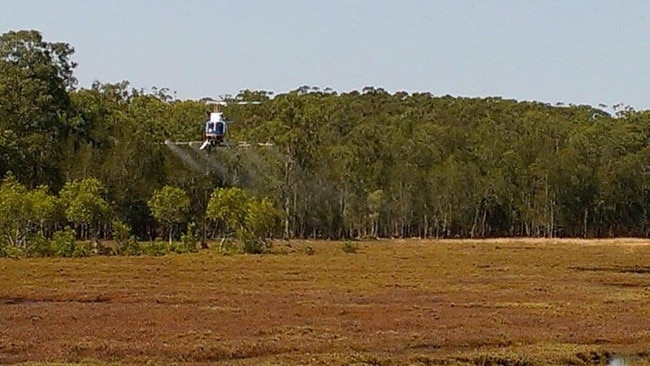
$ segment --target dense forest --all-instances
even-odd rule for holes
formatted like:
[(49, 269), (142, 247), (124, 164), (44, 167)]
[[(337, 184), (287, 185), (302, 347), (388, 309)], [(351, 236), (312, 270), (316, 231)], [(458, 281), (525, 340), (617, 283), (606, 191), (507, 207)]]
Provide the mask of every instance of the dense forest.
[[(283, 94), (244, 89), (226, 100), (261, 102), (248, 105), (227, 105), (222, 110), (233, 121), (228, 138), (233, 141), (272, 142), (273, 147), (225, 148), (205, 154), (187, 146), (163, 144), (167, 141), (201, 140), (208, 107), (204, 100), (177, 100), (168, 89), (138, 90), (125, 81), (113, 84), (96, 82), (89, 88), (76, 87), (72, 45), (45, 41), (38, 31), (5, 32), (0, 39), (0, 176), (5, 177), (0, 196), (0, 223), (7, 238), (21, 226), (51, 236), (53, 232), (73, 223), (76, 237), (86, 236), (83, 223), (93, 228), (90, 235), (110, 239), (112, 225), (118, 221), (141, 240), (182, 235), (189, 225), (199, 225), (210, 239), (223, 236), (223, 227), (210, 218), (209, 202), (218, 187), (235, 187), (282, 213), (278, 230), (264, 234), (297, 238), (412, 237), (476, 237), (515, 236), (578, 237), (646, 236), (650, 233), (650, 111), (638, 111), (619, 105), (609, 114), (603, 106), (561, 105), (498, 98), (467, 98), (403, 92), (390, 93), (375, 87), (345, 93), (305, 86)], [(155, 217), (151, 198), (165, 187), (176, 189), (178, 204), (186, 208), (167, 224)], [(14, 211), (21, 205), (9, 202), (19, 192), (23, 206), (30, 202), (30, 215)], [(164, 230), (171, 223), (181, 230)]]

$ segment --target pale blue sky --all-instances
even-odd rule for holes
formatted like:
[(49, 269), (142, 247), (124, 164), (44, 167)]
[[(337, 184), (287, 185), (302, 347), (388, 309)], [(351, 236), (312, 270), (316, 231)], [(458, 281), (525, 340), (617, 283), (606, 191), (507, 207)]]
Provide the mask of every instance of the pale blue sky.
[(177, 97), (185, 99), (236, 93), (242, 89), (268, 90), (280, 93), (305, 85), (327, 87), (344, 92), (369, 86), (382, 87), (389, 91), (427, 91), (435, 95), (486, 96), (592, 105), (623, 103), (638, 109), (650, 109), (650, 1), (584, 0), (535, 1), (531, 0), (417, 1), (387, 0), (331, 1), (263, 0), (216, 1), (72, 0), (58, 1), (2, 0), (0, 4), (0, 31), (37, 28), (47, 40), (68, 42), (76, 48), (77, 74), (81, 86), (87, 87), (95, 80), (110, 82), (129, 80), (137, 88), (167, 87), (178, 92)]

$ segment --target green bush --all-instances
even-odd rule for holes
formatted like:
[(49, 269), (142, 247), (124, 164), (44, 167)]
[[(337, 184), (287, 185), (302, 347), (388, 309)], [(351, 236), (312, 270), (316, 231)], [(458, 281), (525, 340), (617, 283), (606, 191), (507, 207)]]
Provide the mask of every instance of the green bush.
[(53, 235), (51, 242), (51, 245), (55, 255), (61, 257), (74, 257), (77, 255), (83, 254), (83, 251), (77, 251), (75, 243), (75, 232), (71, 228), (66, 226), (64, 230), (60, 231), (56, 231)]
[(119, 220), (113, 220), (112, 223), (112, 234), (113, 238), (116, 242), (116, 243), (120, 244), (129, 240), (131, 228), (126, 224)]
[(22, 258), (25, 254), (22, 249), (19, 248), (14, 246), (8, 245), (6, 246), (0, 246), (0, 257), (15, 259)]
[(216, 248), (224, 255), (231, 255), (236, 254), (240, 252), (240, 249), (232, 238), (228, 237), (223, 237), (220, 242), (219, 246)]
[(96, 246), (96, 247), (94, 252), (98, 255), (105, 256), (109, 256), (117, 254), (117, 250), (107, 245), (103, 245), (102, 243), (98, 242), (97, 241)]
[(75, 242), (74, 244), (74, 248), (72, 253), (72, 257), (78, 258), (82, 257), (86, 257), (90, 255), (92, 251), (92, 246), (90, 242)]
[(243, 252), (247, 254), (260, 254), (264, 253), (264, 241), (258, 238), (254, 238), (248, 237), (250, 238), (245, 238), (243, 239), (242, 248)]
[(169, 253), (169, 249), (167, 243), (160, 238), (156, 238), (156, 240), (152, 242), (147, 243), (142, 249), (143, 254), (153, 256), (163, 256)]
[(182, 246), (182, 252), (190, 252), (194, 253), (198, 251), (196, 244), (198, 240), (198, 236), (195, 223), (190, 222), (187, 227), (186, 233), (181, 235), (181, 241), (180, 245)]
[(112, 223), (112, 232), (113, 238), (117, 244), (116, 251), (118, 255), (134, 256), (138, 256), (142, 254), (142, 249), (138, 243), (136, 238), (131, 233), (131, 228), (126, 224), (118, 220), (114, 220)]
[(40, 233), (37, 233), (30, 236), (26, 250), (27, 256), (32, 257), (47, 257), (52, 256), (57, 254), (54, 246), (52, 242), (46, 238)]
[(130, 236), (127, 240), (118, 245), (118, 255), (135, 256), (139, 256), (143, 254), (143, 250), (137, 240), (135, 236)]
[(341, 247), (344, 252), (347, 253), (352, 254), (357, 253), (358, 249), (358, 244), (354, 243), (350, 241), (347, 241), (343, 243)]
[(173, 242), (167, 246), (170, 253), (182, 254), (189, 253), (190, 251), (188, 247), (182, 242)]

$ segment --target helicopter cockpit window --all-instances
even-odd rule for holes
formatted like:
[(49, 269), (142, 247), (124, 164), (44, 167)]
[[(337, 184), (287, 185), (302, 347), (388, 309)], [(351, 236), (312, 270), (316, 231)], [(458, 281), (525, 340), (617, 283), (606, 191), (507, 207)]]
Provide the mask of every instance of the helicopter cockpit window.
[(209, 122), (207, 125), (207, 132), (213, 132), (215, 128), (215, 123), (213, 122)]
[(221, 122), (217, 122), (215, 126), (215, 133), (220, 134), (224, 134), (225, 130), (225, 123)]

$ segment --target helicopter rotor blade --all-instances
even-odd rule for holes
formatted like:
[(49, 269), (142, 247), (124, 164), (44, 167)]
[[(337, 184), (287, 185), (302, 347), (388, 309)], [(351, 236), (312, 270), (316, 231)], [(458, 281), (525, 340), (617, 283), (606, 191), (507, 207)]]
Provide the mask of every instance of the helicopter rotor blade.
[(215, 105), (226, 106), (230, 104), (231, 105), (245, 105), (249, 104), (258, 105), (262, 103), (259, 101), (234, 101), (230, 102), (226, 101), (207, 101), (206, 104), (211, 105)]
[(193, 145), (202, 143), (202, 141), (177, 141), (165, 140), (164, 143), (166, 145), (171, 145), (169, 144), (178, 145), (186, 145), (191, 146)]

